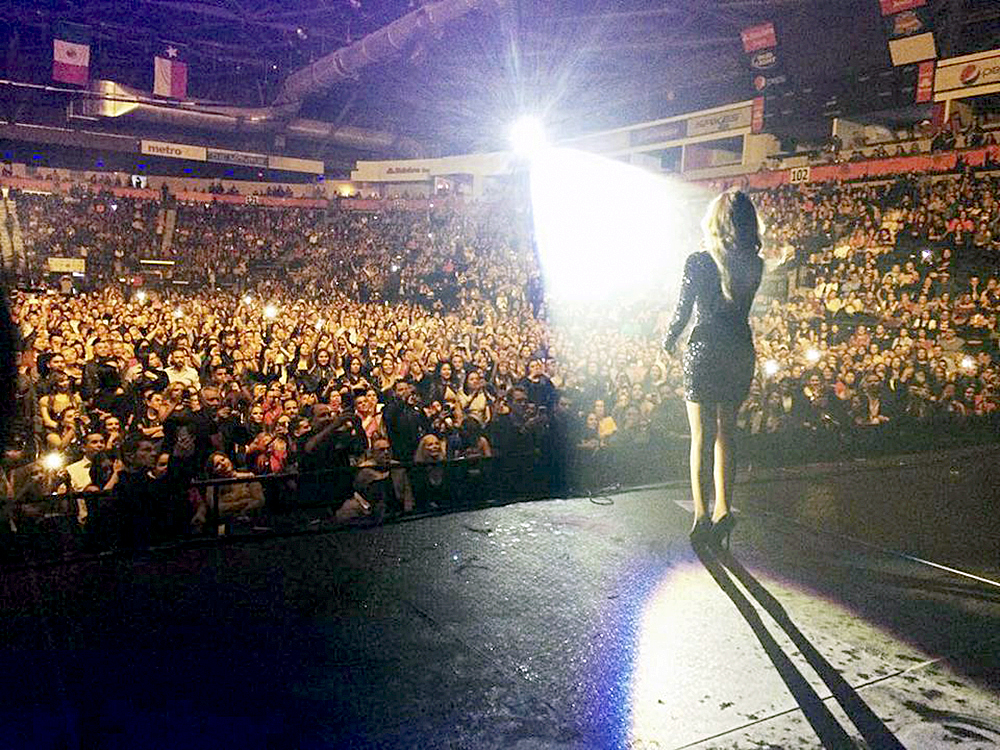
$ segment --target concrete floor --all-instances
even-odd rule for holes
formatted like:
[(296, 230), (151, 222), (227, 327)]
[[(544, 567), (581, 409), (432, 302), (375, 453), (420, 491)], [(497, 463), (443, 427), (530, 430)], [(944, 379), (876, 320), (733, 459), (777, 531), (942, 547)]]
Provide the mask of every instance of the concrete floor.
[(696, 556), (687, 541), (687, 492), (683, 487), (645, 490), (601, 498), (544, 501), (429, 518), (369, 530), (253, 541), (153, 556), (136, 562), (104, 561), (1, 573), (0, 747), (193, 748), (814, 748), (819, 747), (996, 748), (1000, 743), (1000, 600), (996, 496), (999, 450), (975, 451), (747, 475), (736, 491), (740, 515), (730, 555)]

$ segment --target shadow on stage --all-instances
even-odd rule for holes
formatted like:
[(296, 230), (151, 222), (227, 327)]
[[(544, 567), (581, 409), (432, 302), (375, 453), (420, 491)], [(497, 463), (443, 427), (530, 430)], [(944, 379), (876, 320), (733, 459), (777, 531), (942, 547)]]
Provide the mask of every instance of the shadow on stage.
[(853, 749), (857, 746), (814, 689), (772, 635), (751, 599), (736, 585), (737, 581), (785, 633), (811, 667), (822, 680), (870, 747), (882, 748), (886, 750), (903, 750), (903, 746), (888, 728), (841, 675), (819, 652), (797, 627), (781, 604), (728, 550), (698, 545), (695, 549), (697, 556), (724, 593), (728, 596), (756, 636), (773, 665), (826, 749)]

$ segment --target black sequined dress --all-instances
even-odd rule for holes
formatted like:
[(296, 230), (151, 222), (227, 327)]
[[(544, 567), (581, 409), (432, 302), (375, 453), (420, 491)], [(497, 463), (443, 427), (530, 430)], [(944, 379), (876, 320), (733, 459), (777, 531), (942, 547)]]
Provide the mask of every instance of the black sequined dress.
[(714, 260), (706, 251), (692, 253), (686, 260), (679, 299), (663, 347), (673, 349), (694, 310), (694, 322), (683, 361), (685, 400), (699, 403), (742, 402), (748, 394), (754, 372), (755, 354), (748, 319), (749, 312), (762, 275), (763, 262), (754, 255), (739, 262), (748, 264), (745, 273), (738, 274), (742, 281), (733, 283), (733, 300), (727, 300), (722, 293), (719, 272)]

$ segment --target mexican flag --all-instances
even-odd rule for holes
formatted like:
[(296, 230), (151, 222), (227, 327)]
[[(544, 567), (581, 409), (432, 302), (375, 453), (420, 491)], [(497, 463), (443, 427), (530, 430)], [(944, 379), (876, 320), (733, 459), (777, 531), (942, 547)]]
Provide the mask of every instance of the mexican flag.
[(90, 33), (87, 27), (64, 23), (57, 25), (54, 30), (53, 53), (53, 66), (52, 77), (56, 81), (84, 86), (88, 84), (90, 57)]
[(178, 99), (186, 98), (187, 78), (187, 64), (181, 61), (180, 49), (174, 45), (167, 45), (161, 53), (155, 56), (154, 63), (154, 95)]

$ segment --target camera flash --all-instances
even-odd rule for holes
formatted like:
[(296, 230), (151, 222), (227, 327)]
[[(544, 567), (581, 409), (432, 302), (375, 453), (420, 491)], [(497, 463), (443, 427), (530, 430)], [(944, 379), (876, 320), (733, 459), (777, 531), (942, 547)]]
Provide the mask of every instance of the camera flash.
[(65, 461), (64, 457), (61, 453), (53, 451), (54, 452), (47, 453), (42, 459), (43, 466), (49, 471), (57, 471), (63, 468)]

